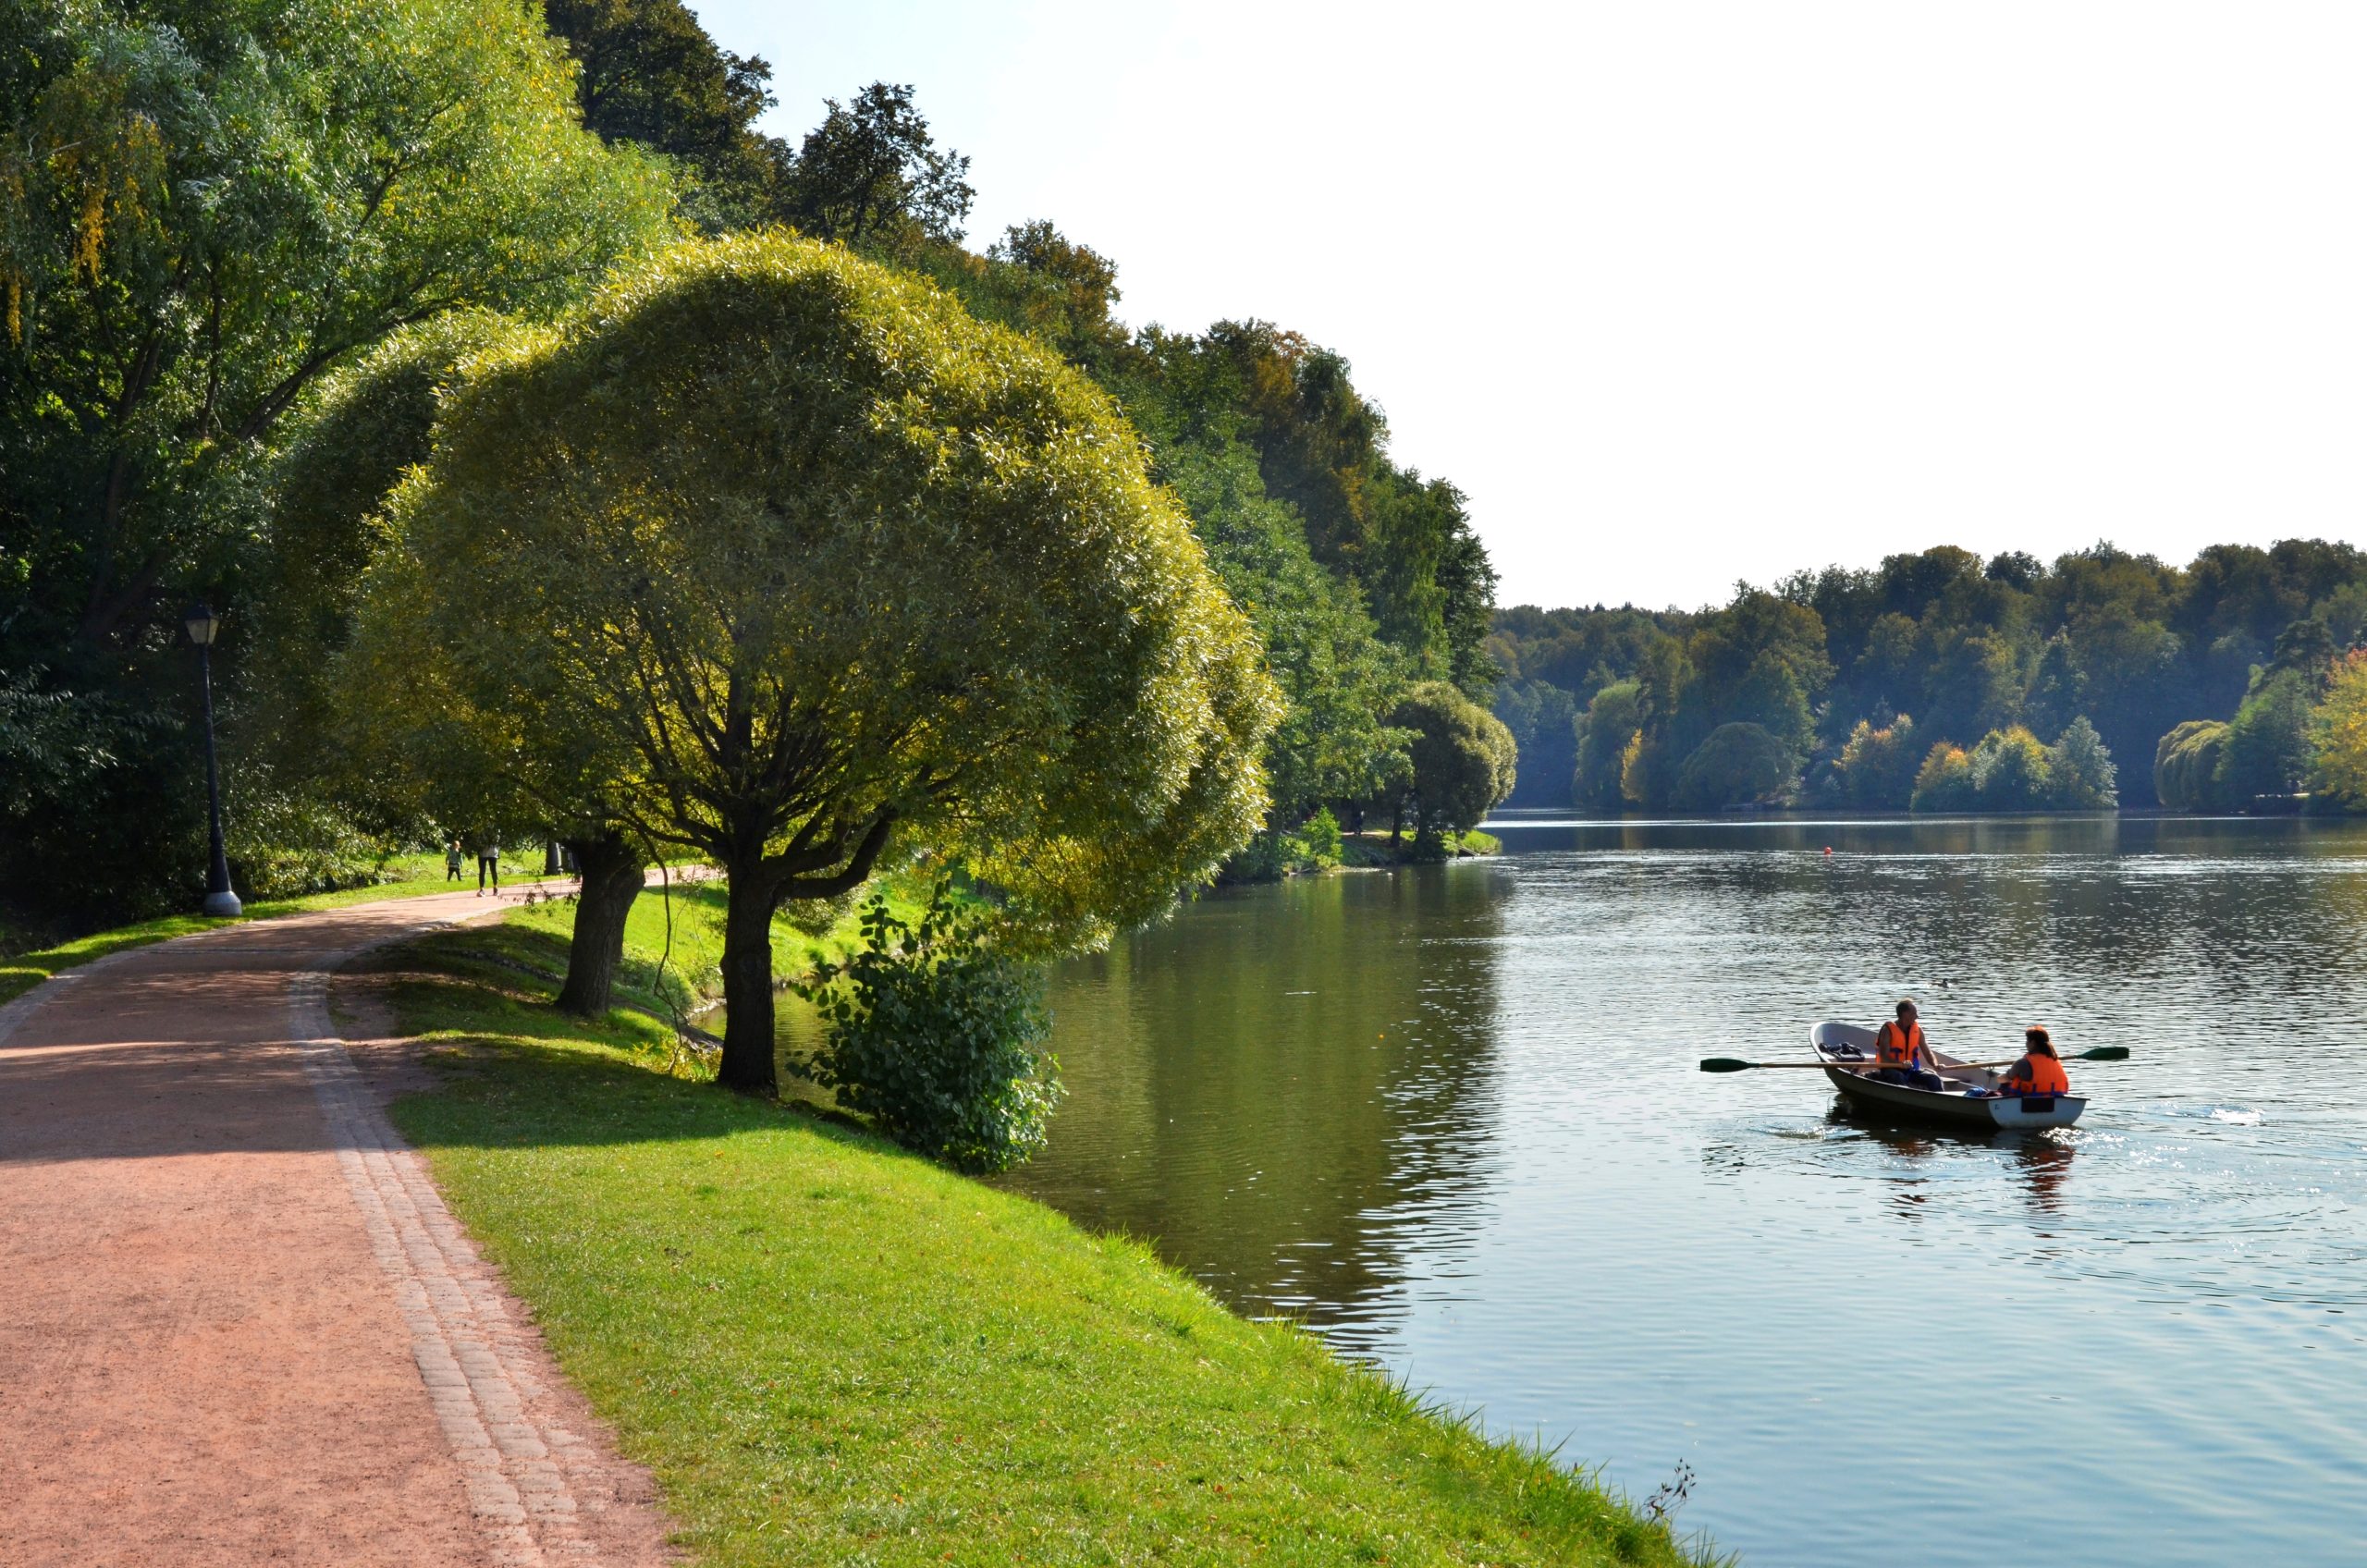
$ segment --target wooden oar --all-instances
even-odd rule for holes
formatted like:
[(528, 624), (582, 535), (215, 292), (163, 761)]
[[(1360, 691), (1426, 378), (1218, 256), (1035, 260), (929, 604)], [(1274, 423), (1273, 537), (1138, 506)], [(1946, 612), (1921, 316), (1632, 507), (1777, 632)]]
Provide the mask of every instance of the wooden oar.
[[(2128, 1047), (2101, 1047), (2058, 1060), (2064, 1060), (2116, 1061), (2129, 1060), (2130, 1053)], [(1987, 1069), (2010, 1066), (2021, 1059), (2017, 1058), (1985, 1062), (1968, 1062), (1956, 1065)]]
[[(1724, 1073), (1763, 1069), (1816, 1069), (1829, 1067), (1851, 1069), (1878, 1067), (1879, 1063), (1870, 1059), (1861, 1061), (1784, 1061), (1755, 1062), (1737, 1059), (1713, 1058), (1701, 1060), (1699, 1070), (1705, 1072)], [(2093, 1061), (2116, 1061), (2128, 1060), (2130, 1053), (2127, 1047), (2101, 1047), (2061, 1060)], [(1989, 1068), (2010, 1066), (2017, 1058), (1985, 1063), (1951, 1063), (1940, 1070), (1945, 1072), (1966, 1067)]]

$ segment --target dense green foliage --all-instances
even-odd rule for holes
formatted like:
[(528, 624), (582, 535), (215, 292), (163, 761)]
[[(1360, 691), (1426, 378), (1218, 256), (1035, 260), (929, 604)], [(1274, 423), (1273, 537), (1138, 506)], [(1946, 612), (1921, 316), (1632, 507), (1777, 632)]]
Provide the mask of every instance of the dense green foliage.
[[(2022, 555), (1981, 560), (1951, 546), (1887, 557), (1877, 570), (1798, 572), (1771, 591), (1743, 588), (1728, 606), (1697, 612), (1516, 607), (1499, 612), (1488, 645), (1502, 672), (1493, 702), (1513, 726), (1542, 726), (1553, 692), (1568, 693), (1576, 747), (1570, 785), (1525, 770), (1516, 799), (1544, 804), (1570, 799), (1588, 810), (1652, 809), (1754, 797), (1767, 753), (1734, 745), (1702, 756), (1699, 749), (1723, 724), (1755, 724), (1787, 750), (1788, 776), (1774, 794), (1812, 805), (1898, 810), (1919, 794), (1927, 809), (2091, 809), (2127, 792), (2132, 804), (2152, 804), (2154, 778), (2116, 779), (2113, 756), (2153, 757), (2172, 727), (2197, 717), (2242, 722), (2228, 739), (2228, 799), (2285, 795), (2304, 782), (2310, 757), (2308, 712), (2335, 650), (2367, 631), (2367, 556), (2346, 545), (2292, 539), (2269, 547), (2213, 545), (2182, 569), (2102, 545), (2043, 564)], [(2011, 734), (2019, 725), (2043, 751), (2059, 746), (2083, 717), (2089, 726), (2072, 741), (2072, 781), (2039, 785), (2032, 753)], [(1970, 778), (1984, 747), (1993, 785), (1984, 791)], [(1944, 743), (1963, 753), (1964, 780), (1935, 749)]]
[(1049, 1208), (957, 1176), (861, 1133), (665, 1076), (670, 1045), (655, 1026), (623, 1014), (594, 1026), (516, 999), (517, 975), (486, 986), (417, 975), (452, 967), (475, 933), (452, 933), (393, 955), (398, 1017), (459, 1065), (440, 1092), (399, 1103), (396, 1121), (428, 1158), (439, 1188), (530, 1309), (564, 1370), (656, 1479), (696, 1561), (737, 1564), (1073, 1564), (1157, 1562), (1197, 1568), (1249, 1562), (1579, 1568), (1693, 1561), (1661, 1527), (1534, 1448), (1493, 1441), (1289, 1324), (1246, 1322), (1133, 1240), (1087, 1235)]
[(2018, 724), (1989, 732), (1968, 752), (1944, 741), (1933, 745), (1916, 775), (1908, 805), (1916, 812), (2014, 812), (2106, 810), (2117, 805), (2117, 771), (2092, 726), (2084, 717), (2074, 720), (2053, 745), (2042, 743), (2031, 730)]
[(702, 188), (752, 190), (743, 171), (762, 166), (762, 190), (732, 209), (742, 223), (772, 219), (932, 276), (975, 313), (1046, 341), (1114, 395), (1152, 450), (1155, 477), (1179, 493), (1227, 591), (1252, 618), (1287, 704), (1266, 751), (1274, 834), (1285, 835), (1327, 803), (1343, 808), (1375, 802), (1404, 774), (1406, 736), (1384, 720), (1410, 681), (1441, 678), (1483, 697), (1495, 677), (1485, 653), (1494, 576), (1453, 486), (1392, 463), (1383, 413), (1355, 391), (1343, 358), (1266, 322), (1220, 323), (1203, 336), (1124, 328), (1111, 312), (1121, 298), (1114, 263), (1041, 220), (1015, 226), (979, 254), (960, 243), (972, 196), (966, 156), (938, 146), (907, 86), (877, 82), (827, 106), (823, 121), (793, 150), (752, 129), (769, 67), (714, 48), (677, 0), (572, 0), (551, 16), (585, 61), (584, 104), (589, 124), (692, 162)]
[(2159, 803), (2172, 810), (2194, 812), (2228, 809), (2234, 802), (2224, 780), (2222, 765), (2229, 730), (2227, 723), (2216, 720), (2188, 720), (2171, 729), (2157, 745), (2154, 765), (2154, 788)]
[[(385, 668), (393, 650), (424, 640), (457, 704), (476, 713), (547, 715), (527, 754), (550, 744), (572, 761), (553, 773), (609, 779), (605, 804), (649, 842), (703, 857), (730, 876), (725, 1078), (750, 1090), (773, 1087), (769, 919), (784, 901), (833, 898), (862, 884), (891, 843), (951, 855), (1009, 892), (1012, 920), (1048, 945), (1091, 937), (1154, 913), (1245, 842), (1266, 809), (1257, 753), (1277, 714), (1250, 627), (1222, 593), (1172, 496), (1149, 483), (1139, 445), (1106, 397), (1038, 344), (974, 319), (926, 283), (830, 248), (775, 234), (683, 243), (620, 276), (577, 319), (478, 358), (444, 403), (434, 458), (408, 476), (390, 507), (397, 540), (374, 567), (357, 646)], [(401, 712), (411, 698), (379, 680), (352, 688)]]
[(996, 948), (988, 916), (954, 900), (941, 878), (916, 924), (901, 920), (882, 898), (874, 898), (861, 912), (862, 946), (844, 961), (822, 965), (797, 986), (825, 1020), (826, 1038), (810, 1069), (838, 1101), (908, 1148), (975, 1174), (1006, 1170), (1042, 1145), (1049, 1118), (1061, 1095), (1057, 1063), (1042, 1047), (1050, 1024), (1042, 1008), (1043, 970)]
[(2329, 798), (2349, 810), (2367, 810), (2367, 653), (2353, 649), (2336, 661), (2331, 669), (2325, 696), (2312, 717), (2313, 781)]
[(1410, 733), (1409, 769), (1403, 783), (1382, 800), (1393, 817), (1412, 822), (1418, 837), (1428, 839), (1473, 828), (1512, 790), (1516, 766), (1515, 745), (1507, 727), (1453, 686), (1443, 681), (1426, 681), (1413, 686), (1390, 717), (1392, 724)]
[[(844, 99), (794, 147), (754, 129), (770, 99), (766, 62), (719, 50), (680, 0), (554, 0), (546, 18), (469, 0), (354, 14), (333, 0), (261, 0), (117, 13), (39, 0), (0, 17), (0, 83), (9, 140), (0, 153), (0, 276), (10, 353), (0, 517), (0, 880), (87, 925), (178, 902), (202, 865), (202, 792), (190, 788), (190, 660), (173, 637), (178, 605), (204, 597), (225, 617), (215, 662), (235, 881), (250, 892), (335, 882), (433, 826), (508, 823), (562, 837), (596, 828), (607, 803), (574, 787), (599, 773), (580, 725), (537, 733), (549, 710), (483, 710), (428, 673), (410, 695), (436, 733), (328, 722), (350, 707), (324, 677), (352, 640), (355, 582), (384, 535), (377, 515), (397, 473), (428, 457), (435, 420), (464, 361), (572, 308), (614, 263), (659, 243), (672, 215), (713, 233), (780, 222), (938, 280), (975, 313), (1046, 343), (1116, 398), (1184, 508), (1223, 589), (1246, 612), (1286, 700), (1265, 748), (1271, 841), (1287, 842), (1322, 808), (1368, 808), (1408, 777), (1410, 736), (1386, 720), (1411, 682), (1441, 678), (1484, 695), (1492, 575), (1453, 487), (1392, 463), (1383, 416), (1355, 392), (1341, 357), (1264, 323), (1223, 324), (1198, 337), (1121, 325), (1114, 266), (1042, 221), (1015, 227), (981, 254), (963, 248), (969, 161), (937, 143), (908, 87), (877, 82)], [(402, 668), (390, 637), (375, 672)]]
[[(612, 261), (663, 236), (673, 200), (661, 168), (638, 150), (607, 150), (580, 126), (569, 64), (533, 15), (496, 0), (427, 0), (397, 8), (298, 0), (109, 6), (22, 0), (0, 9), (0, 664), (11, 690), (55, 719), (25, 745), (0, 796), (0, 878), (85, 919), (149, 912), (190, 899), (202, 870), (202, 791), (191, 790), (194, 661), (175, 643), (180, 605), (202, 596), (226, 614), (217, 669), (227, 729), (254, 711), (238, 676), (245, 643), (270, 601), (272, 447), (315, 383), (403, 325), (473, 308), (535, 313), (564, 306)], [(237, 876), (251, 893), (277, 876), (251, 831), (324, 827), (301, 779), (242, 766), (227, 777)]]

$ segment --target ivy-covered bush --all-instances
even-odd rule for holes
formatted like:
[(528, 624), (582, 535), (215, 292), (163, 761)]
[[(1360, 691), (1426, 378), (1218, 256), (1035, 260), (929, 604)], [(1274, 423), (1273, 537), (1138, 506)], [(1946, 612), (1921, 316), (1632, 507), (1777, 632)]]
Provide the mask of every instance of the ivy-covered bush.
[(938, 881), (917, 927), (896, 916), (883, 896), (871, 899), (862, 914), (863, 948), (843, 962), (824, 965), (796, 989), (819, 1009), (828, 1029), (814, 1066), (814, 1077), (835, 1091), (841, 1105), (866, 1117), (881, 1133), (914, 1150), (974, 1174), (1008, 1169), (1042, 1146), (1048, 1120), (1061, 1093), (1056, 1060), (1041, 1047), (1049, 1032), (1041, 969), (997, 949), (988, 911), (956, 899), (948, 882)]

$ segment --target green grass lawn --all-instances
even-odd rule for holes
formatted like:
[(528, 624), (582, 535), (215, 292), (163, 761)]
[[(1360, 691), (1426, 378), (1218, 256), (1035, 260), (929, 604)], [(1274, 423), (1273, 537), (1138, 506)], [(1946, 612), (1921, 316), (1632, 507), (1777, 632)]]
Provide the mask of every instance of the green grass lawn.
[(715, 1564), (1573, 1564), (1689, 1562), (1663, 1531), (1543, 1456), (1483, 1439), (1297, 1329), (1244, 1321), (1134, 1242), (1089, 1236), (1047, 1207), (952, 1174), (851, 1129), (668, 1074), (670, 1032), (629, 1011), (586, 1027), (542, 1005), (553, 987), (514, 973), (420, 974), (470, 967), (481, 933), (450, 932), (417, 940), (384, 958), (402, 1026), (436, 1042), (448, 1084), (395, 1107), (456, 1210), (535, 1313), (560, 1361), (658, 1479), (698, 1561)]
[[(0, 1003), (27, 992), (58, 972), (126, 949), (239, 922), (196, 914), (175, 915), (100, 932), (29, 952), (0, 957)], [(448, 884), (441, 854), (397, 857), (384, 868), (394, 879), (330, 892), (249, 903), (239, 920), (263, 919), (391, 898), (424, 895), (454, 890), (459, 885)], [(540, 883), (538, 876), (504, 878), (505, 888)], [(473, 864), (465, 866), (468, 888), (475, 888)]]

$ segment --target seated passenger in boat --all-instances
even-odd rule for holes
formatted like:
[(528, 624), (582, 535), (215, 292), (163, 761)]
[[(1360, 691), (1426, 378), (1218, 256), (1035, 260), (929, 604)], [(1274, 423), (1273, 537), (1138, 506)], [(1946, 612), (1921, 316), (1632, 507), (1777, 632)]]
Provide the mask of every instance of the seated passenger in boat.
[(2001, 1096), (2062, 1096), (2069, 1094), (2068, 1076), (2054, 1047), (2047, 1028), (2034, 1025), (2026, 1030), (2026, 1054), (2006, 1069), (1996, 1092)]
[(1883, 1023), (1876, 1036), (1877, 1081), (1937, 1091), (1944, 1086), (1920, 1029), (1916, 1003), (1903, 999), (1896, 1006), (1895, 1022)]

